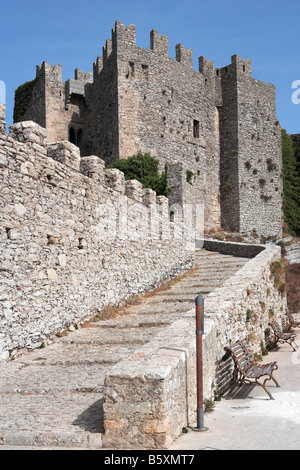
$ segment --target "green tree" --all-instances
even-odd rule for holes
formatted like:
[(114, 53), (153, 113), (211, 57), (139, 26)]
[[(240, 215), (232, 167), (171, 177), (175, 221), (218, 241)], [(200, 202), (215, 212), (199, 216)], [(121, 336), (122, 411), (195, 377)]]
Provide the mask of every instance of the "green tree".
[(150, 188), (156, 191), (157, 195), (162, 195), (167, 196), (172, 189), (167, 187), (167, 180), (165, 172), (159, 173), (159, 161), (147, 153), (143, 155), (140, 151), (137, 155), (133, 155), (125, 159), (119, 159), (107, 167), (110, 168), (116, 168), (123, 172), (126, 180), (136, 179), (143, 184), (143, 188)]
[(283, 200), (284, 220), (288, 227), (288, 231), (292, 235), (300, 236), (300, 184), (299, 165), (297, 161), (295, 149), (296, 144), (295, 144), (287, 133), (285, 129), (282, 129), (282, 146), (283, 168)]

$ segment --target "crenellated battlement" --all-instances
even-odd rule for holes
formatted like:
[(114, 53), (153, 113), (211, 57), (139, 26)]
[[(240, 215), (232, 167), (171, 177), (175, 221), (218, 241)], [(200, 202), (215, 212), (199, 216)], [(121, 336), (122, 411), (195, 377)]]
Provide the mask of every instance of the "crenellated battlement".
[(220, 77), (226, 77), (228, 73), (229, 74), (243, 74), (250, 77), (252, 76), (252, 63), (251, 59), (242, 60), (242, 58), (237, 54), (236, 54), (231, 57), (231, 63), (228, 65), (218, 69), (216, 69), (216, 75)]
[(193, 53), (192, 49), (185, 49), (185, 47), (180, 43), (176, 45), (176, 60), (188, 66), (193, 67)]
[[(112, 53), (115, 51), (117, 55), (129, 54), (139, 49), (136, 45), (136, 27), (132, 24), (126, 28), (122, 22), (117, 20), (113, 29), (111, 38), (107, 39), (105, 44), (102, 48), (102, 56), (98, 56), (96, 60), (93, 64), (93, 72), (89, 72), (85, 73), (78, 68), (75, 69), (75, 80), (93, 83), (93, 79), (98, 77), (106, 64)], [(242, 72), (249, 76), (252, 75), (251, 59), (242, 60), (239, 55), (233, 55), (230, 64), (220, 68), (215, 69), (214, 73), (216, 77), (225, 77), (229, 73)], [(149, 50), (153, 51), (154, 53), (167, 59), (173, 60), (169, 55), (168, 35), (162, 35), (156, 30), (150, 31), (150, 46)], [(36, 67), (36, 77), (42, 76), (45, 80), (57, 82), (62, 82), (62, 68), (60, 64), (52, 66), (45, 60), (43, 64)], [(175, 45), (175, 53), (176, 61), (188, 67), (193, 67), (193, 52), (192, 48), (186, 49), (182, 42)], [(215, 66), (214, 61), (209, 61), (203, 56), (198, 58), (199, 64), (199, 72), (212, 79), (212, 70)]]
[(167, 56), (169, 55), (169, 51), (168, 36), (166, 35), (161, 36), (158, 31), (154, 30), (153, 29), (150, 33), (150, 49), (155, 52), (161, 55)]
[(113, 48), (125, 48), (129, 50), (136, 47), (136, 26), (132, 24), (126, 28), (122, 22), (117, 20), (115, 23), (115, 27), (112, 30), (112, 44)]
[(62, 66), (59, 64), (54, 65), (56, 66), (51, 66), (50, 62), (44, 61), (41, 66), (36, 66), (36, 78), (41, 77), (48, 80), (52, 80), (58, 82), (62, 82)]

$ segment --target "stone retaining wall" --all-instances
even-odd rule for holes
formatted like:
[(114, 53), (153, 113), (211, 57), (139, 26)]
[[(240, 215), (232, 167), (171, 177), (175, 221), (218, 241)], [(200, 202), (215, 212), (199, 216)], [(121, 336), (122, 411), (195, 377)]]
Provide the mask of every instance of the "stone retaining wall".
[[(123, 361), (110, 370), (106, 378), (104, 411), (105, 415), (105, 428), (104, 445), (108, 447), (133, 448), (168, 448), (172, 441), (180, 435), (182, 428), (196, 421), (196, 376), (195, 309), (192, 309), (163, 331), (152, 341), (134, 354), (135, 360)], [(215, 390), (222, 390), (229, 382), (232, 376), (232, 360), (224, 361), (224, 347), (239, 339), (248, 338), (255, 352), (261, 353), (261, 343), (265, 341), (270, 316), (274, 316), (280, 321), (284, 321), (285, 299), (274, 286), (274, 280), (270, 271), (271, 263), (279, 260), (281, 255), (279, 247), (269, 245), (220, 287), (205, 298), (205, 325), (203, 366), (204, 372), (204, 397), (211, 399)]]

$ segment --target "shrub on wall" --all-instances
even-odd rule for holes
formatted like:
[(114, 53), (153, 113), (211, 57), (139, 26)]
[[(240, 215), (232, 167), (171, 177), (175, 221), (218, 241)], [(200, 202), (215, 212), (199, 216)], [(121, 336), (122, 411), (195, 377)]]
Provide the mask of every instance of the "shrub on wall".
[(143, 155), (140, 151), (137, 155), (131, 156), (125, 159), (120, 159), (108, 166), (108, 168), (116, 168), (123, 172), (126, 180), (130, 180), (134, 179), (142, 183), (143, 188), (150, 188), (156, 191), (157, 195), (162, 195), (167, 196), (170, 192), (172, 188), (167, 188), (167, 180), (165, 172), (159, 173), (159, 161), (147, 153)]

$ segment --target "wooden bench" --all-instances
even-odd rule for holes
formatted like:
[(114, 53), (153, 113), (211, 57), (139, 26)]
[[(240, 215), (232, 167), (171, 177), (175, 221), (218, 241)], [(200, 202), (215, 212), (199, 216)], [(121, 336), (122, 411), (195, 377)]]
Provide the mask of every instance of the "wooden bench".
[(297, 328), (300, 327), (300, 321), (296, 321), (293, 316), (291, 312), (288, 310), (286, 314), (286, 315), (288, 318), (289, 324), (291, 329), (291, 327)]
[(275, 338), (275, 346), (278, 342), (281, 344), (287, 343), (292, 347), (295, 352), (297, 347), (297, 346), (295, 342), (296, 334), (297, 333), (290, 332), (286, 332), (288, 333), (283, 332), (278, 323), (276, 320), (272, 320), (269, 324), (272, 328), (274, 332)]
[[(229, 347), (225, 347), (224, 350), (230, 352), (233, 359), (235, 365), (235, 369), (237, 370), (239, 375), (238, 380), (240, 384), (244, 383), (249, 384), (256, 384), (262, 386), (266, 392), (269, 396), (272, 401), (274, 398), (266, 387), (266, 382), (272, 379), (275, 383), (278, 388), (279, 384), (273, 376), (273, 371), (278, 369), (278, 366), (276, 362), (273, 362), (265, 364), (261, 364), (254, 360), (254, 358), (247, 346), (246, 341), (242, 341), (240, 340), (235, 343)], [(266, 377), (262, 384), (258, 379), (265, 376)]]

